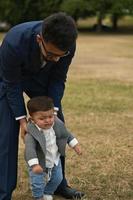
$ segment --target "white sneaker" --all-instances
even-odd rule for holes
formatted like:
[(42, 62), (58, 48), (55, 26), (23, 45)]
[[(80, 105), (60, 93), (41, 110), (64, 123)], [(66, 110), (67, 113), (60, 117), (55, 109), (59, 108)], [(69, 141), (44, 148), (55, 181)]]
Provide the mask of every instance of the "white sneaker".
[(44, 200), (53, 200), (53, 199), (52, 195), (45, 195), (43, 196)]

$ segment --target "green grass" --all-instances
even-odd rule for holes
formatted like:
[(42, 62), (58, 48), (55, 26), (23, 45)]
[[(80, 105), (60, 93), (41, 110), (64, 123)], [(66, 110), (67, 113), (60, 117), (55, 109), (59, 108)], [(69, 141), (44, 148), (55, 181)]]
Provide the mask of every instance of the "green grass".
[(89, 112), (100, 113), (107, 113), (128, 112), (133, 109), (133, 85), (127, 84), (127, 85), (120, 82), (113, 81), (91, 80), (84, 80), (80, 82), (78, 82), (70, 81), (67, 86), (67, 97), (70, 96), (70, 98), (64, 98), (64, 106), (68, 112), (71, 108), (75, 114), (79, 114), (81, 115)]
[(67, 115), (67, 120), (66, 124), (78, 135), (83, 151), (83, 155), (81, 158), (75, 157), (73, 152), (69, 151), (68, 154), (67, 173), (71, 184), (86, 191), (88, 200), (133, 200), (133, 175), (132, 171), (133, 163), (133, 156), (132, 158), (133, 148), (132, 119), (133, 115), (130, 115), (133, 108), (133, 84), (126, 84), (118, 81), (84, 80), (79, 83), (72, 81), (69, 82), (67, 89), (67, 98), (64, 98), (64, 109)]

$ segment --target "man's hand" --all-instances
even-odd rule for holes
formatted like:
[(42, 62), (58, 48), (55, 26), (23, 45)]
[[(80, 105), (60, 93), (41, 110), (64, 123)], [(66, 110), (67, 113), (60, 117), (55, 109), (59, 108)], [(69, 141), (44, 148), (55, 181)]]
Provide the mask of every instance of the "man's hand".
[(20, 124), (20, 132), (22, 140), (24, 141), (25, 134), (27, 133), (27, 122), (26, 118), (21, 119), (19, 120)]
[(32, 167), (32, 171), (35, 173), (42, 173), (43, 172), (43, 168), (38, 164), (37, 164)]
[(78, 155), (82, 155), (82, 152), (79, 144), (76, 144), (73, 148)]

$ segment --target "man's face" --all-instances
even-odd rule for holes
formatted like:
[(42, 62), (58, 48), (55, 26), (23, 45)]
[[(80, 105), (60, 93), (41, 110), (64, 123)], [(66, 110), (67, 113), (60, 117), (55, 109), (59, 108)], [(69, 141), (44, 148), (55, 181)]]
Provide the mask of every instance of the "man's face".
[(47, 111), (39, 111), (32, 114), (31, 119), (38, 127), (43, 129), (47, 129), (51, 128), (54, 122), (55, 118), (54, 114), (54, 110), (52, 109), (51, 109)]
[(67, 56), (69, 53), (70, 52), (66, 52), (59, 49), (54, 45), (50, 42), (45, 42), (42, 36), (41, 35), (37, 35), (37, 41), (40, 47), (41, 51), (41, 52), (43, 56), (46, 61), (51, 61), (55, 62), (59, 61), (60, 58), (63, 57)]

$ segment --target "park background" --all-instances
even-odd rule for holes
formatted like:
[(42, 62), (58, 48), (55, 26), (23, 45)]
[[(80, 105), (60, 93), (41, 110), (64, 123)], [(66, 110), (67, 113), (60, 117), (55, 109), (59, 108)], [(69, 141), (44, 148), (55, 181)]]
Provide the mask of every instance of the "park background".
[[(86, 193), (85, 200), (133, 200), (133, 15), (133, 0), (48, 0), (50, 1), (42, 0), (35, 1), (31, 0), (18, 1), (12, 0), (1, 0), (0, 5), (0, 31), (6, 31), (15, 24), (31, 20), (40, 20), (54, 12), (60, 11), (64, 11), (73, 16), (76, 21), (79, 31), (79, 36), (77, 42), (77, 51), (69, 70), (64, 98), (63, 99), (63, 109), (67, 127), (76, 135), (80, 142), (84, 154), (81, 156), (76, 155), (68, 146), (66, 154), (66, 176), (70, 185)], [(18, 178), (17, 188), (13, 195), (13, 200), (32, 200), (31, 194), (28, 181), (28, 176), (24, 159), (24, 145), (20, 138), (19, 151)], [(2, 32), (0, 35), (1, 42), (6, 33)], [(63, 198), (56, 196), (55, 199), (60, 200), (64, 200)], [(25, 102), (28, 99), (25, 95)]]

